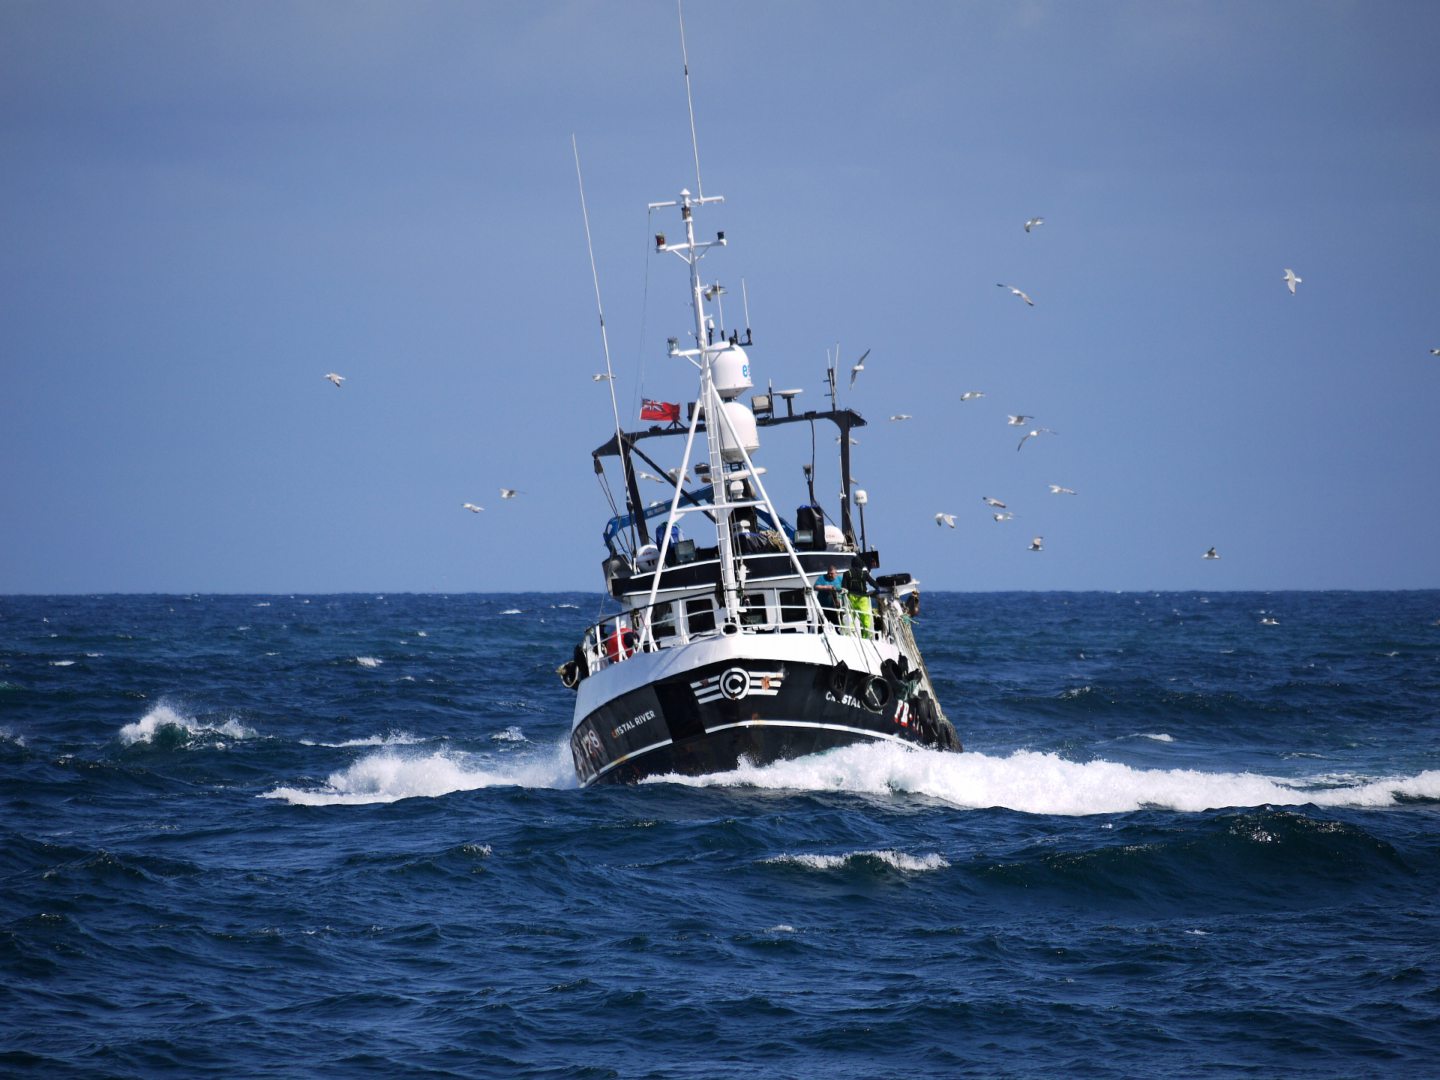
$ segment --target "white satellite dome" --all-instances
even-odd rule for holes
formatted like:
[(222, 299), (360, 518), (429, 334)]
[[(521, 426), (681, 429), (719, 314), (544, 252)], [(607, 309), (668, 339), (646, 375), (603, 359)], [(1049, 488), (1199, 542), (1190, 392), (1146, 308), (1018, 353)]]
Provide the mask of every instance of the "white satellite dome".
[(745, 454), (753, 454), (759, 447), (756, 419), (752, 411), (743, 404), (735, 401), (723, 401), (720, 406), (728, 423), (720, 427), (719, 435), (723, 459), (728, 462), (740, 462), (745, 459), (739, 448), (743, 446)]
[(753, 387), (748, 357), (739, 345), (728, 344), (714, 355), (711, 362), (713, 379), (717, 391), (722, 398), (728, 401), (734, 398), (744, 391)]

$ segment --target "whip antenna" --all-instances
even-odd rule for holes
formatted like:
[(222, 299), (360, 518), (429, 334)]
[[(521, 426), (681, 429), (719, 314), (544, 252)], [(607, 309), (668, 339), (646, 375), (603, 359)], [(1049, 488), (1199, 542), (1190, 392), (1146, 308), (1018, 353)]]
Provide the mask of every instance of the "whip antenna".
[[(572, 132), (572, 150), (576, 165), (578, 186), (596, 301), (605, 362), (605, 369), (617, 437), (616, 444), (622, 468), (622, 477), (627, 491), (630, 487), (629, 470), (630, 466), (629, 457), (625, 452), (623, 431), (618, 409), (614, 378), (595, 259), (576, 138)], [(635, 507), (635, 514), (639, 513), (641, 508)]]
[(696, 129), (687, 52), (683, 19), (683, 0), (677, 0), (677, 7), (682, 48), (682, 57), (692, 140), (692, 147), (696, 172), (697, 196), (703, 200), (703, 183), (701, 179)]

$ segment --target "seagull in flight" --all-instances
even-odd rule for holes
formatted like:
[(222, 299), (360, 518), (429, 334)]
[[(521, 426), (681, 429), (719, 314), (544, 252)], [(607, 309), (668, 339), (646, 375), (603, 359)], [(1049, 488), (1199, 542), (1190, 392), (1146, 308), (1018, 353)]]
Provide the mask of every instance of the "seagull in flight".
[(1440, 348), (1431, 348), (1430, 353), (1435, 356), (1440, 357)]
[(1296, 285), (1304, 280), (1297, 276), (1291, 268), (1285, 268), (1283, 278), (1289, 290), (1292, 295), (1296, 293)]
[(1057, 494), (1064, 494), (1073, 495), (1077, 494), (1075, 490), (1056, 484), (1048, 484), (1050, 493)]
[(955, 521), (955, 515), (942, 512), (935, 514), (935, 521), (938, 527), (942, 525), (947, 525), (952, 529), (956, 528)]
[(333, 383), (339, 389), (344, 380), (345, 382), (345, 377), (332, 372), (324, 375), (323, 377)]
[(1007, 418), (1007, 424), (1011, 426), (1022, 426), (1034, 417), (1027, 415), (1009, 415)]
[(893, 421), (904, 421), (913, 419), (912, 414), (902, 414), (891, 415), (888, 420)]
[(1028, 234), (1032, 229), (1032, 227), (1040, 225), (1044, 223), (1043, 217), (1035, 217), (1027, 220), (1024, 224), (1024, 229)]
[(1024, 292), (1016, 287), (1001, 283), (997, 283), (997, 287), (1007, 289), (1013, 294), (1022, 299), (1029, 306), (1035, 306), (1033, 300)]
[(462, 504), (462, 508), (470, 511), (473, 513), (483, 512), (484, 508), (468, 501)]
[(1221, 557), (1214, 546), (1212, 546), (1203, 554), (1202, 558), (1209, 560), (1218, 559)]
[(592, 375), (592, 381), (597, 382), (596, 383), (615, 379), (615, 376), (611, 373), (597, 373)]
[(1014, 516), (1013, 512), (1006, 511), (1001, 513), (997, 513), (992, 515), (994, 521), (998, 523), (1002, 523), (1005, 521), (1012, 520)]
[(1035, 536), (1032, 540), (1028, 549), (1029, 551), (1036, 552), (1043, 550), (1043, 536)]
[(1006, 509), (1008, 505), (1004, 502), (987, 496), (982, 496), (982, 501), (986, 503), (989, 506), (1001, 509)]
[(864, 370), (865, 361), (872, 350), (868, 349), (862, 355), (852, 368), (850, 377), (849, 388), (853, 389), (859, 373)]
[(1039, 427), (1031, 430), (1024, 435), (1017, 446), (1017, 452), (1022, 448), (1025, 442), (1032, 437), (1036, 437), (1043, 433), (1056, 433), (1051, 429), (1043, 427)]
[[(965, 391), (960, 397), (960, 401), (963, 402), (985, 397), (985, 395), (982, 391)], [(1431, 350), (1434, 352), (1440, 352), (1440, 350)]]
[(502, 487), (499, 490), (502, 499), (506, 500), (515, 498), (520, 492), (516, 489), (511, 489)]

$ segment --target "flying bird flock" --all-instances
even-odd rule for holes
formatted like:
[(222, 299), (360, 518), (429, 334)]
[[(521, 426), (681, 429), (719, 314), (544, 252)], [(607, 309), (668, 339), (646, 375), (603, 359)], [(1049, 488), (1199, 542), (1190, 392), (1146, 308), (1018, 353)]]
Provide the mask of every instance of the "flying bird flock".
[[(981, 500), (992, 512), (993, 522), (1002, 523), (1013, 519), (1015, 515), (1003, 500), (983, 495)], [(641, 471), (637, 473), (637, 478), (674, 486), (677, 481), (690, 482), (688, 475), (681, 478), (678, 470), (669, 470), (670, 476), (664, 477)], [(1029, 440), (1057, 433), (1049, 427), (1035, 426), (1026, 431), (1017, 445), (1017, 451), (1023, 449)], [(849, 388), (854, 389), (859, 376), (865, 369), (871, 350), (867, 349), (850, 368)], [(1285, 267), (1281, 279), (1292, 296), (1297, 294), (1296, 286), (1304, 281), (1292, 268)], [(1006, 290), (1032, 308), (1036, 306), (1032, 297), (1019, 287), (1004, 283), (997, 283), (997, 287)], [(954, 513), (938, 512), (933, 516), (936, 526), (955, 529), (957, 518)], [(1006, 425), (1026, 428), (1035, 417), (1029, 414), (1007, 414)], [(972, 389), (960, 393), (959, 402), (965, 403), (983, 399), (986, 395), (984, 391)], [(1051, 482), (1047, 487), (1051, 494), (1075, 496), (1075, 489)], [(1023, 221), (1023, 230), (1028, 234), (1046, 221), (1043, 217), (1035, 216)], [(347, 378), (333, 371), (322, 376), (339, 390)], [(1026, 549), (1031, 552), (1044, 551), (1043, 536), (1035, 535)], [(615, 375), (607, 371), (593, 374), (590, 378), (596, 383), (614, 381)], [(501, 487), (500, 499), (508, 501), (523, 493), (517, 489)], [(461, 503), (462, 509), (478, 514), (485, 508), (471, 501)], [(894, 423), (914, 419), (910, 413), (895, 413), (888, 418)], [(1214, 561), (1221, 557), (1212, 545), (1203, 554), (1203, 559)], [(1440, 347), (1429, 349), (1431, 355), (1440, 357)]]
[[(1034, 416), (1022, 413), (1006, 415), (1006, 425), (1026, 429), (1016, 446), (1017, 452), (1025, 448), (1026, 444), (1040, 436), (1057, 434), (1054, 429), (1042, 426), (1031, 426)], [(990, 509), (993, 522), (1000, 523), (1012, 520), (1015, 516), (1004, 501), (988, 496), (982, 496), (982, 502)], [(1015, 285), (1001, 282), (996, 285), (1023, 301), (1030, 309), (1036, 306), (1034, 299), (1026, 291)], [(1283, 272), (1282, 281), (1292, 296), (1297, 294), (1296, 286), (1304, 281), (1292, 268), (1286, 267)], [(943, 512), (934, 514), (936, 526), (956, 527), (956, 515)], [(1076, 496), (1076, 489), (1057, 483), (1049, 483), (1047, 487), (1050, 494)], [(969, 389), (958, 395), (961, 403), (973, 402), (986, 396), (984, 391)], [(1024, 233), (1030, 234), (1046, 220), (1038, 215), (1023, 220)], [(1036, 552), (1044, 551), (1044, 536), (1033, 536), (1027, 551)], [(1221, 558), (1214, 546), (1204, 552), (1203, 559), (1213, 561)], [(891, 416), (892, 420), (909, 419), (907, 414)], [(1431, 354), (1440, 358), (1440, 348), (1431, 348)]]

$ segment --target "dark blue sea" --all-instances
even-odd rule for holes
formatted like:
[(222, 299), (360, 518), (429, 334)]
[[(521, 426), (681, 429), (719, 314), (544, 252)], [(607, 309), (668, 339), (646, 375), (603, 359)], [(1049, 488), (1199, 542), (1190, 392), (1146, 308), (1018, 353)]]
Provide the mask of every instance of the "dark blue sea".
[(553, 672), (600, 609), (594, 594), (0, 597), (0, 1075), (57, 1077), (1151, 1077), (1434, 1077), (1440, 1074), (1440, 592), (1395, 593), (927, 594), (917, 631), (943, 704), (967, 746), (961, 756), (869, 746), (732, 775), (580, 791), (565, 746), (573, 698)]

